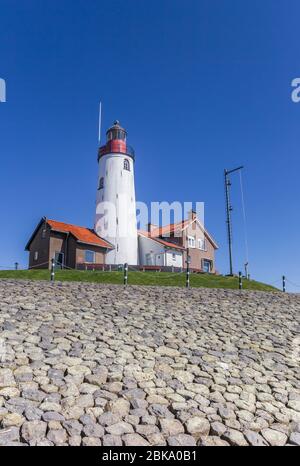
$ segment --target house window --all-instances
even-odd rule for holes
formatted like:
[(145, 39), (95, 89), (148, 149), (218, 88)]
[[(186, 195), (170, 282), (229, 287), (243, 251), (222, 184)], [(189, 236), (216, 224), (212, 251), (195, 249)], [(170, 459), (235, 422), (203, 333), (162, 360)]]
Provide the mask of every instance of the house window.
[(176, 259), (176, 253), (172, 253), (172, 260), (175, 261)]
[(193, 248), (195, 248), (195, 237), (193, 236), (188, 236), (188, 247)]
[(44, 229), (46, 228), (42, 229), (42, 239), (45, 239), (46, 235), (46, 229)]
[(201, 250), (206, 250), (206, 243), (205, 239), (201, 238), (202, 239), (198, 239), (198, 248)]
[(34, 260), (37, 261), (38, 259), (38, 251), (35, 251), (34, 254)]
[(91, 263), (95, 263), (95, 253), (94, 251), (86, 250), (85, 253), (85, 262)]
[(124, 170), (130, 171), (130, 164), (128, 159), (124, 159)]
[(98, 190), (102, 189), (104, 186), (104, 179), (102, 176), (99, 181), (99, 183)]

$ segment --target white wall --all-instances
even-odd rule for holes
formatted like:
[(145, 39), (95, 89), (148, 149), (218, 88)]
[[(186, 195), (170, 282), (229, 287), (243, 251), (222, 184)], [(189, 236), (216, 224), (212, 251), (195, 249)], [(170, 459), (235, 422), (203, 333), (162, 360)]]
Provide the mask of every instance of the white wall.
[[(166, 264), (167, 266), (182, 267), (183, 262), (182, 261), (182, 252), (166, 250)], [(173, 258), (173, 253), (175, 256), (175, 258)]]
[(151, 266), (152, 265), (164, 265), (164, 263), (158, 264), (156, 264), (157, 260), (157, 256), (160, 255), (164, 258), (164, 247), (160, 244), (153, 240), (149, 238), (140, 235), (138, 236), (139, 252), (139, 261), (140, 265), (151, 265), (147, 263), (147, 254), (151, 254), (152, 262)]
[[(173, 251), (168, 250), (161, 244), (149, 238), (140, 235), (138, 236), (139, 252), (139, 260), (140, 265), (156, 265), (167, 266), (182, 267), (182, 253), (178, 251), (174, 250), (175, 256), (175, 261), (172, 255)], [(148, 263), (147, 258), (147, 254), (150, 254), (151, 260), (151, 264)]]
[[(131, 265), (138, 265), (138, 245), (137, 240), (136, 217), (135, 191), (134, 178), (134, 163), (132, 158), (120, 153), (104, 154), (99, 160), (98, 188), (101, 176), (104, 178), (104, 189), (97, 189), (96, 204), (95, 230), (99, 236), (106, 239), (116, 247), (106, 255), (106, 264), (123, 264), (126, 262)], [(124, 169), (124, 159), (128, 159), (130, 166), (130, 171)]]

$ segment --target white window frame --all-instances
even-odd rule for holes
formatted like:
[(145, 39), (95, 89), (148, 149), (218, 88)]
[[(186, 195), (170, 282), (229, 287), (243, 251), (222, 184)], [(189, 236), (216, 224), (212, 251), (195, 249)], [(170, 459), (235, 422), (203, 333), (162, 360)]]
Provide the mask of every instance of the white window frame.
[(34, 254), (34, 261), (37, 261), (38, 259), (39, 254), (38, 251), (35, 251)]
[(205, 251), (206, 249), (206, 242), (205, 238), (199, 238), (198, 241), (198, 248), (201, 250)]
[(188, 236), (188, 247), (190, 248), (194, 248), (196, 247), (196, 243), (195, 236)]
[[(95, 263), (96, 255), (95, 251), (89, 250), (85, 250), (85, 263), (91, 263), (91, 264)], [(93, 255), (93, 259), (92, 261), (88, 261), (86, 255), (88, 253), (92, 253)]]

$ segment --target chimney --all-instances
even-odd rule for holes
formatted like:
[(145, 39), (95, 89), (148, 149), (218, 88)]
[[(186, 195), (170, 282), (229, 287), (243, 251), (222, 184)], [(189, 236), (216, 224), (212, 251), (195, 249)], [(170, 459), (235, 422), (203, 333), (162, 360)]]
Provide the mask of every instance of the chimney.
[(158, 226), (149, 222), (147, 225), (147, 230), (150, 234), (151, 235), (154, 229), (155, 230), (157, 227), (158, 229)]
[(188, 213), (188, 220), (192, 220), (196, 219), (196, 211), (195, 211), (191, 209)]

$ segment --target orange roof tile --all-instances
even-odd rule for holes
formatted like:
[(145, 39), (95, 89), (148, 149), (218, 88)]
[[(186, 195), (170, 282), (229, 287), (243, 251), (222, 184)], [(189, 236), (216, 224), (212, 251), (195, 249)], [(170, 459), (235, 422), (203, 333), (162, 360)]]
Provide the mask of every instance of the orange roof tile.
[(180, 231), (186, 227), (191, 221), (192, 220), (184, 220), (177, 223), (171, 224), (161, 227), (154, 228), (151, 233), (151, 236), (163, 236), (167, 234), (169, 235), (177, 230)]
[(70, 233), (79, 241), (86, 244), (91, 244), (105, 248), (113, 249), (112, 245), (100, 237), (91, 229), (61, 222), (49, 219), (46, 219), (47, 223), (50, 225), (51, 229), (56, 231)]
[(204, 233), (211, 242), (216, 249), (219, 247), (212, 237), (204, 227), (198, 219), (187, 219), (179, 222), (159, 227), (153, 228), (151, 232), (151, 239), (155, 238), (160, 239), (159, 237), (171, 236), (173, 233), (178, 232), (178, 233), (185, 229), (189, 224), (195, 222), (193, 221), (197, 220), (203, 230)]

